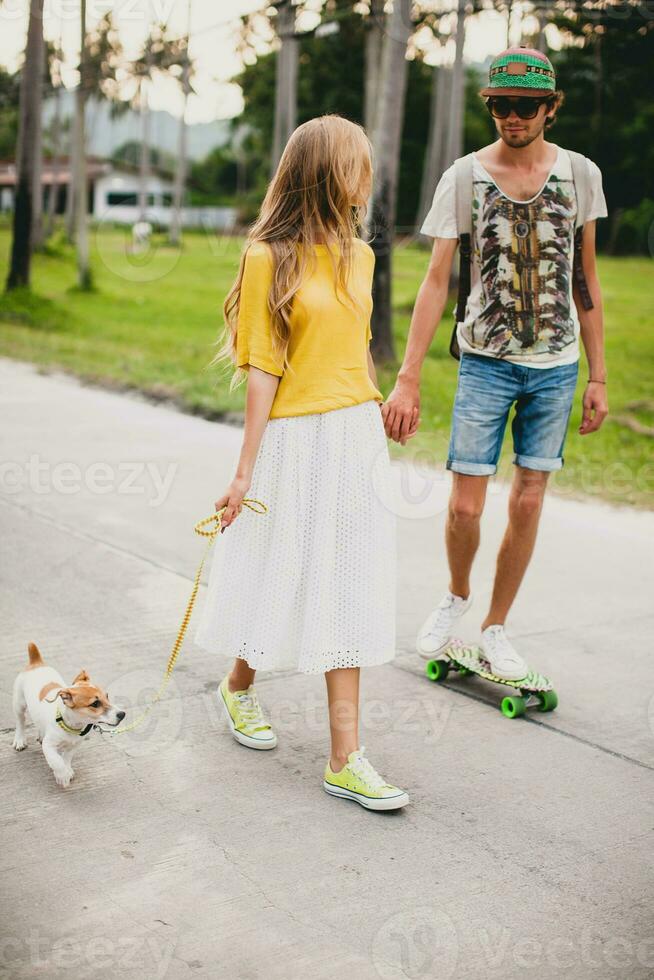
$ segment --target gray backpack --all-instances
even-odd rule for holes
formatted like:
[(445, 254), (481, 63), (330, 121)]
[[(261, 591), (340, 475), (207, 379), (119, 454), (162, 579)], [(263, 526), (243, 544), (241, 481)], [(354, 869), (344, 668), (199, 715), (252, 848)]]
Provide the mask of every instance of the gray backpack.
[[(472, 170), (473, 162), (472, 153), (455, 160), (456, 202), (456, 211), (459, 247), (459, 279), (457, 304), (455, 314), (455, 321), (450, 344), (450, 352), (455, 359), (460, 360), (460, 350), (457, 337), (458, 324), (464, 320), (467, 301), (471, 286), (472, 238), (472, 197), (473, 191)], [(592, 309), (593, 305), (584, 274), (581, 255), (582, 241), (582, 231), (590, 206), (590, 184), (586, 159), (581, 153), (567, 150), (570, 159), (577, 203), (577, 213), (575, 221), (573, 275), (578, 288), (584, 309)]]

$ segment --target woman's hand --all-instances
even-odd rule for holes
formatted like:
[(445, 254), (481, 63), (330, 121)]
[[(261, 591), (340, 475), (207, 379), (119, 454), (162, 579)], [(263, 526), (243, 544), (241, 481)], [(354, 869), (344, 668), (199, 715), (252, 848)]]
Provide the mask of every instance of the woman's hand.
[(395, 441), (405, 445), (408, 439), (413, 437), (417, 432), (420, 421), (420, 394), (419, 385), (398, 380), (392, 392), (382, 406), (382, 415), (387, 436)]
[(224, 495), (215, 502), (215, 510), (219, 511), (223, 508), (225, 508), (221, 521), (221, 533), (230, 525), (241, 512), (243, 504), (243, 499), (250, 488), (250, 481), (239, 477), (235, 477)]

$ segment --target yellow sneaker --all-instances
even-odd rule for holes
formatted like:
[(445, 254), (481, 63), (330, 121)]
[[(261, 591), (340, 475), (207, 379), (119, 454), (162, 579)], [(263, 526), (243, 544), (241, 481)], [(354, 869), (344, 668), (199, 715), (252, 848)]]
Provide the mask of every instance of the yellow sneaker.
[(248, 747), (260, 750), (266, 750), (274, 748), (277, 743), (277, 738), (272, 728), (265, 719), (253, 684), (246, 690), (234, 692), (229, 691), (227, 676), (219, 686), (219, 696), (224, 708), (233, 737), (240, 743)]
[(409, 803), (409, 795), (397, 787), (385, 782), (365, 757), (365, 749), (361, 747), (350, 754), (344, 767), (338, 772), (334, 774), (329, 761), (326, 766), (323, 786), (326, 792), (331, 795), (354, 800), (366, 808), (373, 810), (386, 810), (399, 809)]

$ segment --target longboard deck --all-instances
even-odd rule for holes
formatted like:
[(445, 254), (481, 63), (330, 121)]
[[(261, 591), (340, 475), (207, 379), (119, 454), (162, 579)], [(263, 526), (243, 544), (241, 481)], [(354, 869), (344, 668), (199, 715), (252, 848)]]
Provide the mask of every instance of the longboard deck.
[(448, 660), (487, 680), (519, 690), (534, 692), (541, 691), (548, 691), (553, 689), (552, 682), (542, 674), (530, 669), (526, 677), (518, 680), (512, 680), (500, 677), (492, 673), (489, 662), (485, 658), (480, 647), (464, 645), (460, 640), (449, 645), (444, 652)]
[(557, 707), (558, 700), (551, 681), (543, 675), (530, 669), (526, 677), (518, 680), (511, 680), (494, 675), (480, 648), (472, 645), (468, 645), (459, 640), (453, 640), (438, 657), (428, 662), (426, 666), (427, 676), (433, 681), (441, 682), (446, 680), (450, 667), (454, 668), (460, 675), (473, 674), (491, 682), (511, 688), (517, 695), (503, 698), (501, 709), (505, 716), (513, 718), (523, 714), (527, 708), (536, 707), (541, 711), (551, 711)]

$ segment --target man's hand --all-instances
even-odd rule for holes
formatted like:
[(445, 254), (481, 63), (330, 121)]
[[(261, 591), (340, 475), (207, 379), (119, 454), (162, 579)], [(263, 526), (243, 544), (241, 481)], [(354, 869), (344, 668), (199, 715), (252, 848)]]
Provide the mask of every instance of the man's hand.
[(224, 507), (226, 508), (222, 516), (221, 523), (221, 532), (232, 523), (241, 512), (243, 504), (243, 500), (250, 487), (250, 482), (240, 477), (235, 477), (224, 495), (215, 502), (215, 510), (219, 511)]
[(581, 435), (589, 434), (599, 429), (608, 413), (608, 402), (606, 385), (596, 382), (589, 382), (585, 390), (582, 403), (583, 407), (583, 416), (579, 431)]
[(387, 436), (403, 445), (416, 433), (420, 422), (420, 394), (418, 384), (397, 381), (395, 386), (389, 397), (381, 407), (382, 415)]

